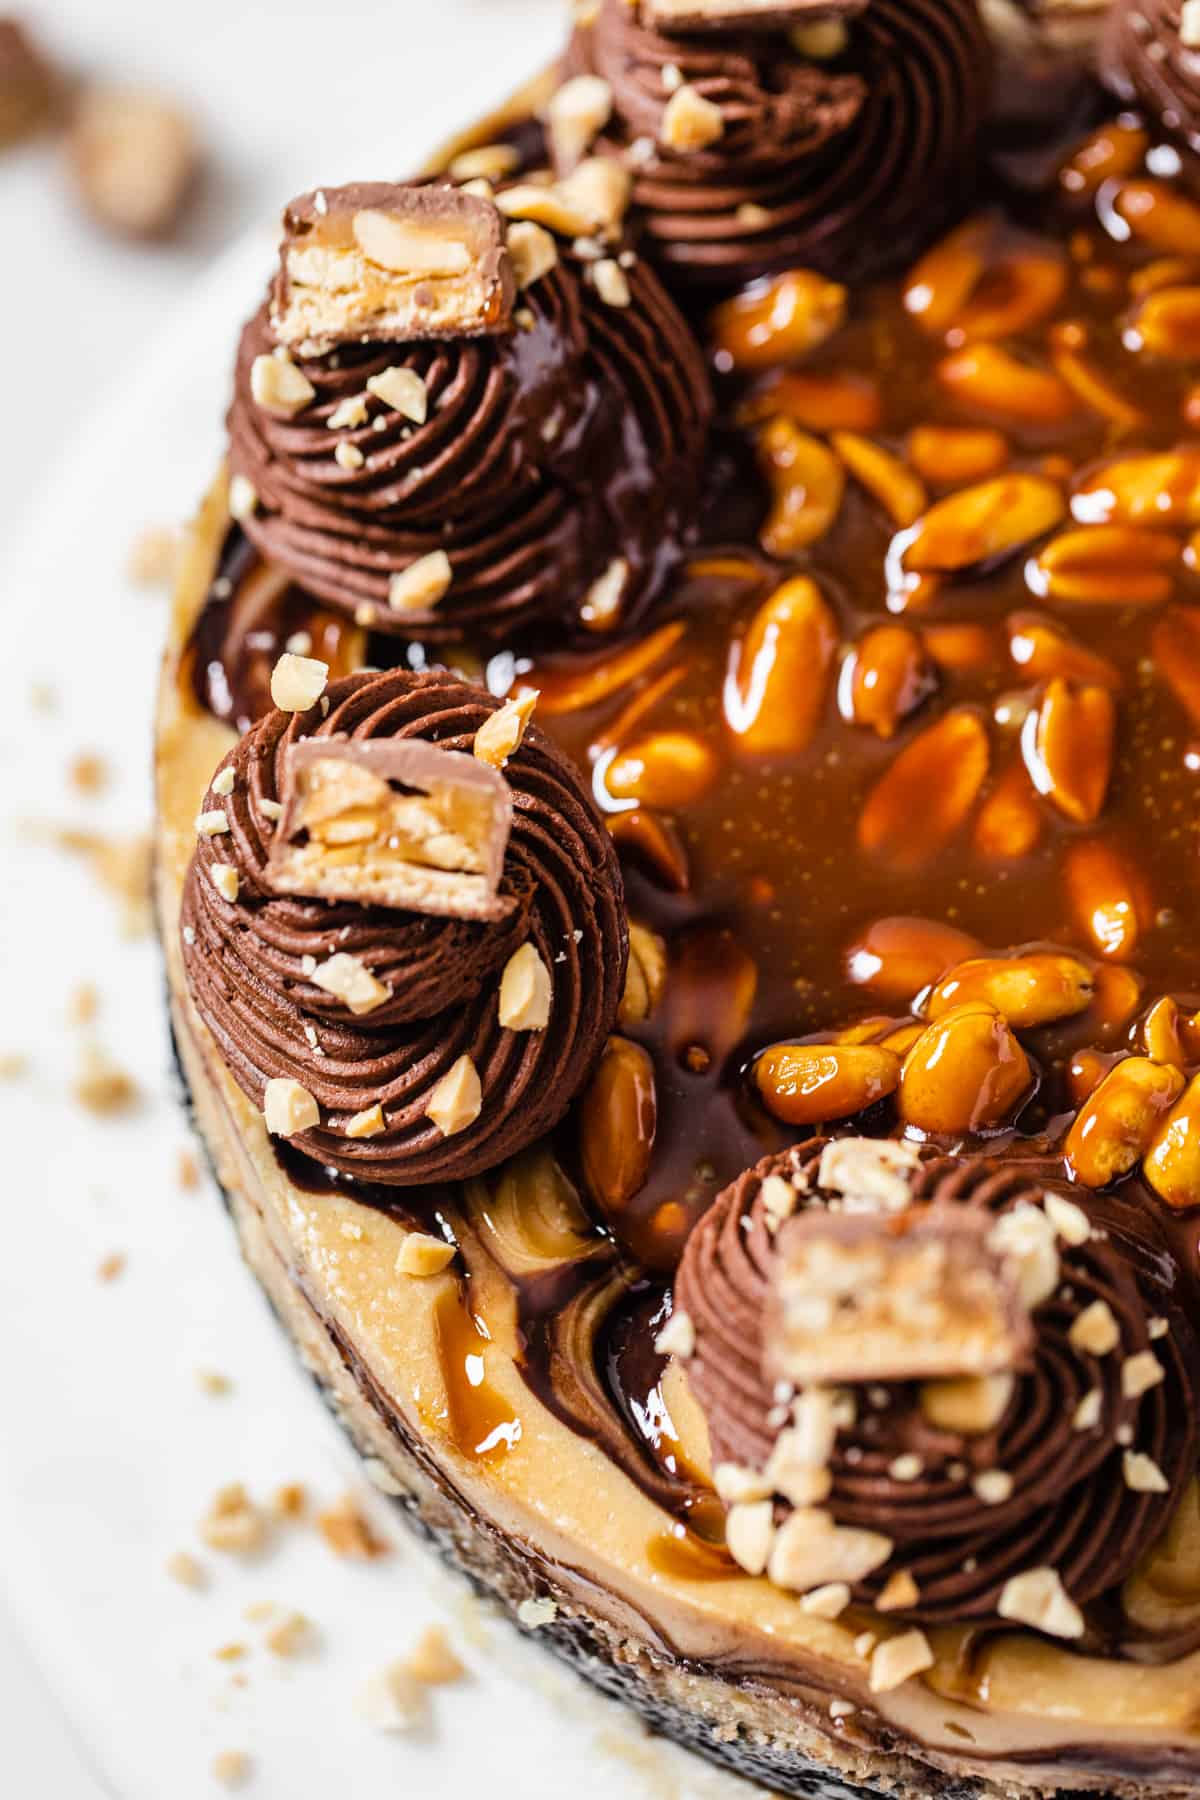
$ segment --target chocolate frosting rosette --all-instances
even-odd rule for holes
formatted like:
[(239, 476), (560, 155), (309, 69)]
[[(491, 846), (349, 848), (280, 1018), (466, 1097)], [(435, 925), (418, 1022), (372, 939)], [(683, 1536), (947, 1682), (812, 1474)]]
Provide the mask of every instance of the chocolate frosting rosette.
[[(762, 1510), (761, 1566), (783, 1585), (809, 1588), (837, 1579), (842, 1550), (847, 1596), (924, 1625), (1015, 1619), (1064, 1638), (1094, 1637), (1120, 1627), (1080, 1610), (1119, 1586), (1161, 1532), (1196, 1466), (1200, 1349), (1175, 1292), (1175, 1267), (1151, 1213), (1044, 1180), (1034, 1164), (985, 1158), (928, 1157), (904, 1144), (845, 1139), (815, 1141), (763, 1160), (727, 1188), (691, 1235), (675, 1286), (672, 1339), (687, 1348), (686, 1379), (707, 1417), (718, 1490), (730, 1504), (730, 1543), (736, 1555), (748, 1501)], [(790, 1562), (796, 1546), (826, 1545), (827, 1565), (807, 1553)]]
[(727, 19), (725, 30), (655, 27), (646, 6), (603, 0), (594, 23), (577, 28), (565, 62), (568, 77), (587, 72), (609, 84), (613, 112), (595, 147), (628, 167), (645, 248), (670, 279), (727, 289), (798, 263), (844, 280), (864, 278), (910, 257), (962, 198), (989, 86), (990, 48), (973, 0), (873, 0), (785, 30), (776, 18)]
[(1105, 32), (1103, 63), (1106, 76), (1123, 99), (1136, 104), (1191, 152), (1200, 154), (1200, 23), (1192, 17), (1186, 0), (1114, 0)]
[[(691, 531), (711, 403), (702, 357), (687, 325), (645, 262), (616, 255), (620, 197), (537, 194), (565, 234), (500, 211), (490, 198), (445, 185), (362, 184), (298, 198), (285, 212), (281, 271), (267, 300), (242, 332), (229, 417), (231, 490), (243, 528), (264, 556), (312, 593), (373, 628), (437, 642), (470, 634), (506, 638), (534, 621), (590, 622), (597, 582), (609, 623), (623, 622), (658, 592)], [(585, 252), (565, 230), (591, 225)]]
[[(317, 695), (288, 699), (279, 684), (287, 657), (276, 671), (276, 696), (301, 710), (272, 710), (243, 737), (214, 775), (185, 888), (182, 917), (184, 960), (193, 999), (238, 1084), (276, 1130), (317, 1161), (365, 1180), (398, 1186), (466, 1177), (492, 1168), (553, 1128), (591, 1071), (611, 1028), (624, 982), (627, 934), (619, 869), (612, 845), (572, 765), (528, 719), (529, 699), (506, 703), (446, 673), (348, 676)], [(295, 658), (302, 677), (323, 665)]]

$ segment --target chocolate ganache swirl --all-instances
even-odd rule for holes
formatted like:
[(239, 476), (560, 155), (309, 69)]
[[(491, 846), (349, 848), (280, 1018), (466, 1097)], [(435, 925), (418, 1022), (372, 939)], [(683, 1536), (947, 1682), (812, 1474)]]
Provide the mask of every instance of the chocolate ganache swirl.
[(1102, 60), (1105, 76), (1123, 99), (1137, 104), (1192, 153), (1200, 153), (1200, 43), (1185, 43), (1184, 24), (1185, 0), (1117, 0), (1110, 12), (1105, 32)]
[[(524, 288), (513, 329), (485, 336), (358, 344), (295, 359), (314, 396), (294, 417), (283, 417), (258, 404), (251, 385), (256, 360), (276, 350), (269, 301), (252, 317), (241, 336), (229, 422), (231, 472), (248, 480), (258, 500), (242, 525), (261, 553), (313, 594), (375, 629), (441, 643), (468, 635), (509, 639), (535, 621), (573, 627), (589, 589), (619, 558), (625, 565), (618, 617), (625, 623), (658, 594), (692, 534), (712, 402), (703, 358), (689, 327), (644, 260), (625, 269), (629, 305), (609, 305), (586, 275), (590, 266), (563, 243), (554, 266)], [(439, 550), (449, 556), (450, 587), (433, 606), (398, 613), (388, 608), (392, 578)], [(397, 368), (418, 376), (427, 394), (426, 418), (417, 422), (370, 391), (371, 380)]]
[[(611, 843), (572, 765), (532, 724), (504, 768), (514, 807), (500, 893), (511, 902), (501, 921), (487, 924), (277, 893), (268, 882), (267, 863), (281, 799), (283, 753), (304, 739), (420, 738), (470, 754), (476, 731), (500, 706), (490, 694), (445, 673), (351, 675), (329, 687), (329, 714), (269, 712), (223, 760), (209, 807), (224, 810), (229, 830), (199, 837), (185, 887), (182, 915), (184, 960), (193, 999), (240, 1088), (261, 1108), (268, 1080), (290, 1077), (320, 1105), (320, 1124), (295, 1136), (295, 1146), (321, 1163), (370, 1181), (400, 1186), (466, 1177), (496, 1166), (555, 1126), (596, 1062), (613, 1022), (624, 981), (628, 942), (619, 869)], [(523, 943), (532, 943), (551, 977), (550, 1019), (543, 1030), (511, 1030), (499, 1024), (499, 984), (504, 964)], [(426, 1112), (433, 1089), (464, 1054), (477, 1069), (483, 1100), (478, 1117), (465, 1129), (446, 1137)], [(312, 978), (339, 952), (355, 957), (392, 996), (362, 1016)], [(347, 1136), (347, 1122), (379, 1104), (384, 1127), (371, 1136)], [(237, 870), (237, 899), (223, 898), (212, 879), (219, 864)]]
[[(1071, 1600), (1083, 1606), (1118, 1587), (1163, 1529), (1195, 1466), (1200, 1347), (1176, 1297), (1174, 1264), (1151, 1214), (1045, 1180), (1030, 1163), (933, 1156), (911, 1178), (912, 1200), (935, 1206), (968, 1206), (1002, 1214), (1057, 1192), (1086, 1207), (1094, 1233), (1084, 1244), (1058, 1243), (1060, 1281), (1033, 1313), (1035, 1340), (1030, 1367), (1017, 1371), (1005, 1408), (989, 1429), (970, 1435), (933, 1426), (922, 1410), (915, 1382), (855, 1389), (854, 1422), (838, 1430), (830, 1466), (832, 1485), (826, 1506), (838, 1524), (880, 1532), (894, 1543), (890, 1561), (853, 1589), (856, 1599), (870, 1603), (900, 1569), (913, 1576), (919, 1598), (899, 1611), (919, 1623), (944, 1624), (995, 1619), (1004, 1583), (1032, 1567), (1055, 1568)], [(695, 1351), (686, 1364), (688, 1382), (708, 1418), (714, 1467), (724, 1461), (762, 1470), (780, 1433), (779, 1407), (763, 1371), (764, 1310), (778, 1238), (761, 1186), (769, 1175), (799, 1176), (799, 1208), (838, 1204), (840, 1198), (817, 1185), (823, 1139), (763, 1160), (727, 1188), (690, 1236), (673, 1298), (695, 1326)], [(1070, 1341), (1071, 1327), (1098, 1300), (1110, 1308), (1119, 1336), (1110, 1352), (1095, 1356)], [(1159, 1360), (1163, 1379), (1143, 1392), (1127, 1393), (1122, 1369), (1148, 1350)], [(1147, 1492), (1126, 1480), (1126, 1454), (1147, 1456), (1161, 1476)], [(989, 1505), (975, 1486), (981, 1474), (998, 1470), (1011, 1479)], [(1088, 1621), (1093, 1636), (1115, 1629), (1106, 1621)]]
[[(577, 28), (566, 58), (567, 74), (591, 71), (610, 82), (615, 117), (596, 148), (628, 163), (646, 248), (670, 279), (727, 288), (799, 263), (842, 279), (859, 279), (906, 260), (960, 202), (988, 92), (989, 45), (973, 0), (875, 0), (845, 23), (846, 47), (830, 60), (813, 61), (781, 31), (668, 34), (645, 27), (624, 0), (604, 0), (594, 25)], [(721, 114), (721, 135), (701, 149), (672, 149), (663, 142), (664, 116), (681, 80)]]

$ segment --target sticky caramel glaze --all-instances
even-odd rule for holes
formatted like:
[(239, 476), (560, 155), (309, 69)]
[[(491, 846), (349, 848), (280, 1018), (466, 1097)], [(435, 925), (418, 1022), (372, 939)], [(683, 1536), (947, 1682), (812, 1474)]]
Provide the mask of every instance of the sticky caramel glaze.
[[(633, 643), (538, 657), (527, 643), (493, 658), (486, 675), (498, 692), (526, 675), (543, 689), (538, 721), (595, 773), (623, 855), (632, 915), (668, 939), (672, 969), (657, 1013), (622, 1029), (654, 1058), (658, 1127), (645, 1185), (581, 1237), (631, 1279), (595, 1321), (592, 1362), (567, 1386), (552, 1351), (567, 1342), (576, 1289), (510, 1267), (489, 1242), (465, 1247), (470, 1314), (494, 1334), (483, 1377), (523, 1425), (515, 1447), (477, 1458), (474, 1419), (447, 1431), (448, 1407), (418, 1415), (480, 1509), (509, 1528), (570, 1536), (571, 1509), (551, 1476), (555, 1465), (596, 1486), (577, 1522), (591, 1594), (607, 1585), (681, 1655), (788, 1691), (821, 1686), (863, 1698), (849, 1630), (802, 1618), (789, 1598), (728, 1573), (683, 1505), (679, 1442), (663, 1429), (662, 1369), (647, 1349), (654, 1307), (690, 1225), (732, 1173), (803, 1132), (770, 1119), (745, 1076), (753, 1055), (771, 1041), (821, 1037), (869, 1014), (905, 1019), (919, 987), (883, 998), (860, 978), (871, 957), (848, 954), (878, 918), (916, 914), (996, 949), (1032, 942), (1080, 946), (1099, 973), (1096, 1000), (1076, 1018), (1021, 1034), (1036, 1071), (1025, 1112), (987, 1141), (992, 1149), (1057, 1156), (1074, 1112), (1068, 1065), (1085, 1050), (1101, 1070), (1130, 1040), (1132, 1022), (1158, 994), (1200, 995), (1200, 933), (1196, 928), (1192, 718), (1186, 609), (1200, 594), (1191, 562), (1173, 558), (1163, 594), (1143, 565), (1121, 573), (1123, 599), (1094, 605), (1035, 592), (1044, 533), (997, 562), (888, 603), (885, 561), (898, 527), (851, 477), (832, 529), (789, 562), (766, 556), (755, 535), (771, 495), (755, 470), (752, 437), (732, 421), (774, 378), (723, 371), (727, 430), (714, 456), (703, 554)], [(1051, 320), (1083, 324), (1087, 351), (1127, 411), (1117, 426), (1082, 403), (1039, 425), (966, 405), (934, 371), (958, 348), (920, 329), (895, 282), (852, 295), (847, 322), (797, 368), (805, 378), (849, 371), (859, 410), (853, 427), (899, 452), (913, 428), (953, 424), (1006, 433), (1012, 470), (1063, 480), (1113, 454), (1171, 447), (1188, 436), (1189, 364), (1123, 348), (1133, 306), (1126, 278), (1163, 251), (1110, 235), (1119, 191), (1111, 181), (1100, 195), (994, 189), (1004, 215), (975, 304), (1009, 304), (1015, 281), (1002, 253), (1032, 246), (1061, 261), (1066, 277)], [(1196, 1773), (1195, 1655), (1158, 1669), (1080, 1657), (1018, 1633), (986, 1636), (938, 1632), (938, 1663), (924, 1680), (861, 1707), (861, 1729), (911, 1735), (935, 1756), (1054, 1786), (1063, 1768), (1111, 1789), (1121, 1775), (1186, 1792)], [(859, 841), (866, 798), (898, 755), (947, 713), (980, 721), (995, 781), (1017, 765), (1020, 717), (1039, 683), (1007, 656), (1005, 622), (1015, 612), (1053, 626), (1094, 659), (1117, 695), (1112, 785), (1098, 820), (1083, 824), (1036, 800), (1036, 843), (1007, 858), (975, 847), (983, 788), (948, 841), (917, 857), (958, 763), (936, 755), (910, 796), (899, 829)], [(810, 723), (807, 743), (752, 753), (724, 718), (729, 655), (786, 575), (813, 573), (835, 621), (834, 649), (885, 623), (911, 627), (936, 676), (888, 738), (842, 717), (833, 667), (809, 706), (802, 658), (773, 717)], [(207, 777), (228, 740), (193, 704), (223, 690), (228, 721), (257, 712), (252, 686), (290, 631), (313, 626), (295, 589), (255, 615), (253, 640), (236, 618), (236, 597), (208, 605), (183, 665), (189, 721)], [(1064, 875), (1067, 856), (1082, 842), (1128, 858), (1138, 920), (1109, 956), (1089, 942)], [(286, 1203), (327, 1256), (337, 1222), (375, 1204), (370, 1233), (401, 1230), (394, 1199), (289, 1164)], [(610, 787), (615, 757), (664, 732), (696, 734), (708, 757), (642, 766), (669, 791), (623, 817)], [(424, 1305), (394, 1328), (398, 1347), (380, 1379), (408, 1405), (411, 1356), (452, 1384), (475, 1347), (422, 1324)], [(1158, 1647), (1187, 1645), (1196, 1601), (1193, 1559), (1156, 1571), (1145, 1627)], [(1200, 1216), (1170, 1212), (1134, 1175), (1105, 1204), (1158, 1210), (1195, 1301)], [(351, 1338), (383, 1329), (373, 1304), (391, 1262), (337, 1249), (358, 1271), (338, 1288)], [(255, 1142), (255, 1179), (267, 1191), (284, 1176), (255, 1115), (222, 1085), (238, 1134)], [(1043, 317), (1002, 340), (1044, 371), (1057, 372)], [(421, 664), (422, 648), (373, 637), (368, 658)], [(581, 1172), (571, 1124), (555, 1143), (564, 1167)], [(855, 1128), (893, 1128), (886, 1099)], [(514, 1499), (522, 1466), (535, 1471), (520, 1507)], [(928, 476), (930, 502), (944, 494), (936, 462)], [(433, 1198), (405, 1196), (414, 1217)], [(187, 795), (181, 837), (200, 794)], [(474, 674), (469, 648), (454, 659)]]

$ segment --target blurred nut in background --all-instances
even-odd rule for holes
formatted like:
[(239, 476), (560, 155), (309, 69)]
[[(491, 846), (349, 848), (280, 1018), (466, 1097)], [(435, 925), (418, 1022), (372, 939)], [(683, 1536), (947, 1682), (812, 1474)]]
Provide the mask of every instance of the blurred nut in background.
[(79, 197), (95, 219), (109, 229), (132, 237), (155, 237), (167, 233), (177, 221), (199, 171), (200, 145), (189, 116), (170, 101), (149, 92), (112, 88), (86, 90), (79, 100), (67, 136), (67, 154)]
[(54, 72), (18, 20), (0, 16), (0, 147), (12, 144), (36, 132), (49, 122), (56, 110), (59, 98), (59, 84)]

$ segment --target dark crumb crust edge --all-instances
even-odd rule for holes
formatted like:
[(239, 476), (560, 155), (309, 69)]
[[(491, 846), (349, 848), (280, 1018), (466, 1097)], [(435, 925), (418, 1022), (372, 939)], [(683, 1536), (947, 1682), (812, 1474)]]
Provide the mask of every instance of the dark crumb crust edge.
[[(508, 1537), (473, 1510), (424, 1447), (398, 1419), (344, 1338), (326, 1319), (282, 1260), (220, 1139), (218, 1102), (206, 1100), (202, 1062), (167, 984), (171, 1041), (180, 1098), (238, 1235), (243, 1257), (331, 1411), (363, 1459), (386, 1467), (394, 1503), (407, 1522), (475, 1592), (499, 1604), (514, 1627), (554, 1652), (589, 1684), (634, 1710), (651, 1730), (750, 1781), (799, 1800), (1032, 1800), (1036, 1796), (1074, 1800), (1196, 1800), (1192, 1786), (1150, 1787), (1131, 1778), (1102, 1789), (1051, 1789), (952, 1773), (912, 1756), (900, 1742), (855, 1743), (833, 1738), (818, 1723), (816, 1707), (782, 1695), (764, 1681), (671, 1656), (586, 1608), (577, 1595), (581, 1577), (571, 1573), (572, 1593), (565, 1586), (566, 1573), (525, 1543)], [(560, 1607), (554, 1621), (531, 1629), (515, 1616), (522, 1601), (550, 1598)]]

